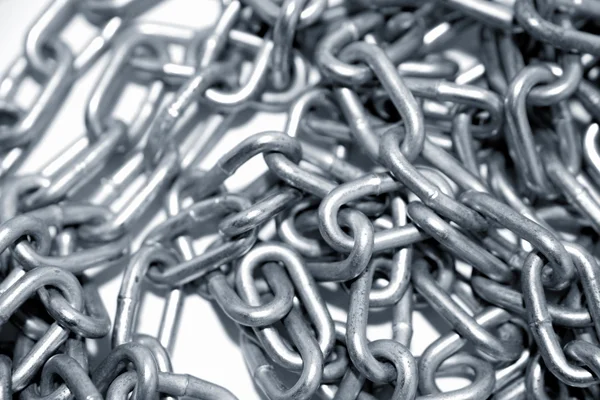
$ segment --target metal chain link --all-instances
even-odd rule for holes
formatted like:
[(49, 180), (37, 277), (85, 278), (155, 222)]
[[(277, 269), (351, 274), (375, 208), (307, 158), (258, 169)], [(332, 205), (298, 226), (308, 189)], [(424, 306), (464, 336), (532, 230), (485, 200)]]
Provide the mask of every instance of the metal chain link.
[[(27, 32), (23, 50), (0, 80), (0, 399), (233, 399), (245, 397), (199, 378), (174, 372), (170, 357), (185, 296), (199, 295), (218, 306), (239, 329), (241, 351), (256, 386), (271, 400), (448, 399), (600, 398), (600, 128), (600, 39), (597, 21), (600, 7), (595, 0), (443, 0), (345, 0), (334, 6), (323, 0), (226, 0), (214, 28), (203, 30), (139, 20), (157, 1), (62, 0), (50, 2)], [(30, 158), (70, 92), (90, 68), (106, 57), (108, 61), (85, 106), (85, 133), (33, 174), (23, 174), (19, 167)], [(262, 131), (238, 142), (206, 169), (207, 154), (243, 116), (262, 112), (286, 114), (282, 131)], [(135, 333), (143, 289), (160, 287), (167, 296), (156, 336)], [(122, 279), (112, 322), (89, 269), (121, 268)], [(418, 356), (411, 350), (414, 313), (446, 323), (446, 330)], [(99, 31), (77, 54), (61, 39), (61, 30), (80, 16)], [(137, 111), (126, 121), (116, 116), (115, 107), (129, 83), (147, 88)], [(240, 170), (252, 176), (248, 162), (260, 154), (268, 167), (242, 190), (230, 191), (224, 183)], [(369, 316), (387, 309), (391, 328), (388, 339), (369, 339)], [(86, 340), (111, 337), (110, 349), (92, 370)], [(21, 104), (18, 94), (28, 79), (39, 85), (39, 94), (28, 104)], [(347, 308), (345, 321), (333, 320), (328, 286)], [(444, 392), (436, 380), (441, 377), (467, 377), (467, 386)], [(167, 218), (146, 230), (149, 221), (163, 209)], [(183, 58), (173, 56), (173, 45), (184, 48)], [(205, 114), (202, 132), (194, 130)]]

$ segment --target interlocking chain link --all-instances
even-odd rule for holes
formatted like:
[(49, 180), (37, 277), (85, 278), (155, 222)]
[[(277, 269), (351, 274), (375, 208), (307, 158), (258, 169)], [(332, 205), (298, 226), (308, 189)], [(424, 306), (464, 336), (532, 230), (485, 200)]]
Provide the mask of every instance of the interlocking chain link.
[[(241, 351), (257, 388), (270, 400), (451, 399), (600, 398), (600, 149), (598, 120), (600, 116), (598, 2), (559, 0), (348, 0), (334, 6), (323, 0), (226, 0), (214, 27), (204, 30), (140, 20), (159, 0), (63, 0), (50, 2), (28, 30), (22, 51), (0, 79), (0, 399), (234, 399), (246, 396), (173, 369), (170, 353), (177, 338), (177, 323), (185, 296), (198, 296), (220, 308), (239, 330)], [(32, 174), (22, 172), (73, 87), (101, 59), (108, 60), (85, 105), (85, 133)], [(232, 144), (207, 166), (208, 154), (235, 126), (260, 113), (284, 114), (283, 130), (262, 130)], [(161, 289), (166, 302), (156, 336), (135, 332), (145, 288)], [(91, 269), (119, 268), (122, 278), (112, 322)], [(76, 17), (98, 29), (90, 41), (75, 53), (61, 37), (61, 31)], [(438, 324), (442, 334), (417, 356), (410, 345), (419, 328), (412, 324), (416, 312)], [(117, 117), (117, 104), (130, 83), (146, 89), (130, 118)], [(387, 339), (371, 340), (368, 317), (386, 315), (392, 327)], [(101, 362), (92, 369), (86, 339), (111, 338), (109, 350), (93, 356)], [(467, 377), (466, 386), (444, 392), (436, 378)], [(18, 94), (32, 80), (40, 89), (29, 104), (21, 104)], [(254, 180), (236, 191), (224, 184), (239, 173)], [(258, 155), (268, 167), (256, 174), (251, 163)], [(332, 308), (346, 307), (343, 320), (332, 319)], [(151, 226), (147, 223), (164, 210), (166, 218)], [(172, 48), (184, 49), (180, 58)]]

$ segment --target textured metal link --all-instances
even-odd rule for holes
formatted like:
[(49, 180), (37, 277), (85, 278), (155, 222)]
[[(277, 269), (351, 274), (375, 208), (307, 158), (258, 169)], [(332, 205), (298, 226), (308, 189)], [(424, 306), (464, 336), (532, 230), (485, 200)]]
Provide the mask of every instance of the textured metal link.
[[(600, 398), (600, 88), (600, 38), (595, 20), (600, 16), (598, 1), (542, 0), (344, 0), (334, 6), (323, 0), (223, 0), (218, 20), (207, 30), (143, 21), (144, 14), (161, 0), (62, 0), (49, 2), (23, 38), (23, 50), (0, 78), (0, 399), (177, 399), (232, 400), (248, 396), (179, 372), (170, 355), (177, 343), (179, 318), (199, 319), (195, 310), (183, 310), (184, 297), (198, 295), (216, 306), (238, 329), (240, 350), (257, 389), (270, 400), (299, 400)], [(32, 173), (24, 174), (21, 167), (38, 148), (70, 91), (104, 58), (108, 59), (84, 107), (85, 132)], [(144, 289), (164, 294), (165, 302), (156, 335), (136, 334)], [(263, 118), (265, 113), (284, 114), (282, 130), (263, 129), (230, 143), (232, 128), (244, 129), (248, 114)], [(99, 30), (76, 55), (60, 34), (78, 16)], [(120, 289), (112, 322), (98, 287), (103, 282), (93, 271), (120, 271)], [(128, 118), (116, 117), (119, 100), (130, 84), (147, 90)], [(419, 332), (423, 317), (435, 326), (441, 336), (425, 345)], [(388, 337), (373, 340), (369, 318), (388, 321)], [(39, 87), (39, 94), (25, 105), (18, 95), (30, 80)], [(439, 377), (467, 377), (468, 384), (450, 390), (440, 384)], [(92, 355), (86, 340), (102, 338), (111, 342)], [(244, 189), (231, 190), (228, 182), (243, 175)], [(267, 167), (258, 173), (252, 169), (257, 155)], [(199, 342), (210, 325), (193, 332)], [(228, 148), (210, 159), (214, 147)], [(175, 46), (183, 48), (183, 57), (174, 57)], [(331, 317), (342, 308), (342, 321)]]

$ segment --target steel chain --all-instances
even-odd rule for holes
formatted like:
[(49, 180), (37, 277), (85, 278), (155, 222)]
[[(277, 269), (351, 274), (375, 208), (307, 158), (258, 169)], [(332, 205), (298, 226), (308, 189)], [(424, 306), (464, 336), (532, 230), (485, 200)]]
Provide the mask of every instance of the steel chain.
[[(600, 140), (600, 38), (597, 25), (600, 9), (596, 1), (534, 0), (345, 0), (334, 6), (323, 0), (226, 0), (216, 23), (209, 31), (140, 20), (159, 0), (62, 0), (50, 2), (28, 31), (22, 51), (0, 79), (0, 399), (237, 399), (245, 396), (199, 378), (174, 372), (170, 357), (185, 296), (199, 295), (218, 306), (239, 329), (241, 351), (256, 386), (271, 400), (450, 399), (600, 398)], [(109, 59), (87, 102), (84, 116), (86, 132), (33, 174), (21, 173), (73, 87), (102, 58)], [(259, 112), (286, 114), (283, 130), (262, 131), (240, 140), (206, 169), (207, 155), (234, 125)], [(135, 333), (145, 285), (167, 293), (157, 335)], [(120, 268), (123, 272), (114, 321), (109, 316), (89, 269)], [(419, 328), (412, 323), (415, 312), (446, 324), (446, 331), (417, 356), (411, 343)], [(59, 34), (77, 16), (99, 31), (76, 55)], [(116, 116), (115, 107), (129, 83), (147, 88), (138, 110), (126, 121)], [(368, 336), (369, 315), (387, 309), (392, 328), (388, 339), (371, 340)], [(93, 369), (85, 340), (111, 337), (110, 352), (94, 355), (102, 361)], [(334, 320), (325, 287), (347, 306), (345, 322)], [(224, 183), (241, 170), (254, 179), (242, 190), (230, 191)], [(21, 104), (18, 94), (29, 78), (40, 87), (31, 104)], [(467, 386), (444, 392), (436, 379), (467, 376)], [(258, 154), (265, 160), (266, 172), (254, 173), (247, 163)], [(163, 210), (167, 218), (151, 227), (147, 222)], [(185, 49), (180, 60), (170, 51), (174, 45)], [(295, 379), (281, 379), (283, 369)]]

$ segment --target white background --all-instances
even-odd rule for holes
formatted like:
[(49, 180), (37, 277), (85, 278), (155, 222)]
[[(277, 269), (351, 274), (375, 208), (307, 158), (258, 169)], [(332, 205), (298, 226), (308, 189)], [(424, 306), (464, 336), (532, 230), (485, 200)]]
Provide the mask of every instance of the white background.
[[(253, 384), (238, 346), (236, 328), (214, 304), (192, 293), (186, 296), (174, 346), (171, 351), (174, 372), (191, 374), (226, 387), (241, 399), (254, 400), (263, 398)], [(84, 134), (84, 109), (95, 82), (101, 74), (109, 56), (105, 55), (97, 64), (78, 81), (38, 146), (20, 173), (33, 173), (55, 157), (71, 142)], [(25, 33), (50, 0), (0, 0), (0, 71), (4, 71), (11, 61), (22, 52)], [(170, 0), (163, 3), (141, 18), (145, 20), (170, 22), (200, 29), (211, 26), (219, 15), (221, 5), (215, 0)], [(258, 114), (246, 124), (230, 130), (224, 139), (217, 144), (209, 157), (202, 162), (202, 166), (210, 167), (220, 155), (244, 138), (260, 131), (283, 128), (285, 115)], [(143, 297), (138, 332), (157, 335), (165, 293), (147, 293)], [(91, 271), (101, 283), (100, 291), (107, 309), (113, 319), (122, 271), (113, 269), (109, 271)], [(76, 52), (97, 30), (80, 17), (67, 27), (61, 36)], [(430, 322), (417, 313), (414, 318), (414, 337), (411, 349), (417, 356), (438, 335)], [(265, 168), (262, 159), (258, 156), (226, 183), (233, 189), (247, 182)], [(390, 324), (383, 323), (369, 328), (369, 339), (391, 338)], [(98, 351), (105, 354), (109, 349), (109, 339), (89, 342), (90, 350), (97, 355), (93, 360), (98, 361)], [(126, 116), (135, 112), (127, 101), (119, 105), (118, 115)], [(332, 307), (332, 313), (335, 319), (345, 320), (345, 314), (336, 307)], [(35, 98), (31, 90), (26, 90), (21, 97), (26, 102)], [(336, 304), (347, 304), (346, 293), (337, 292), (336, 296), (343, 297)], [(440, 380), (442, 388), (456, 385), (451, 382)], [(150, 225), (154, 224), (165, 217), (160, 213)], [(445, 324), (438, 320), (436, 326), (446, 330)], [(389, 321), (389, 313), (387, 318), (375, 318)]]

